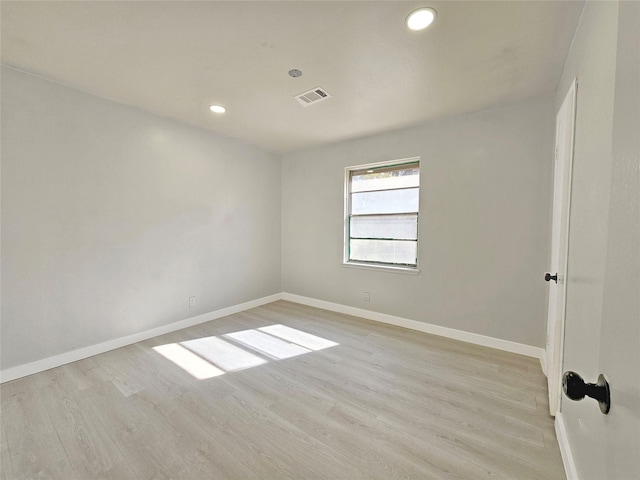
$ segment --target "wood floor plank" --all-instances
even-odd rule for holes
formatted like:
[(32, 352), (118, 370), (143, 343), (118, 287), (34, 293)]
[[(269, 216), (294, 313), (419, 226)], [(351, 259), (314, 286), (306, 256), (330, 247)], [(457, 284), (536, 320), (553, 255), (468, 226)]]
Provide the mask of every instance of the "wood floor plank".
[(2, 404), (2, 427), (6, 436), (7, 445), (10, 461), (1, 465), (5, 474), (10, 467), (8, 478), (22, 479), (31, 478), (62, 478), (68, 470), (66, 453), (50, 418), (43, 398), (34, 382), (36, 376), (32, 376), (2, 385), (0, 392)]
[[(547, 399), (546, 384), (538, 360), (292, 303), (281, 301), (158, 337), (1, 385), (1, 480), (47, 478), (68, 480), (199, 479), (476, 479), (551, 480), (565, 478)], [(253, 367), (216, 356), (215, 345), (225, 345), (226, 352), (261, 360)], [(196, 373), (188, 362), (208, 362), (210, 374)], [(197, 350), (190, 341), (207, 338), (208, 351)], [(186, 357), (172, 362), (166, 346)], [(286, 339), (297, 328), (297, 340)]]
[(380, 445), (348, 425), (328, 416), (322, 415), (303, 405), (284, 397), (270, 407), (272, 411), (300, 429), (337, 451), (348, 452), (349, 463), (358, 469), (361, 474), (354, 478), (377, 478), (381, 479), (412, 478), (438, 478), (435, 473), (424, 470), (413, 462), (386, 449), (384, 445)]
[(64, 372), (74, 383), (78, 390), (83, 390), (106, 380), (109, 378), (109, 375), (104, 369), (96, 360), (93, 356), (85, 359), (62, 366), (61, 368)]
[(344, 453), (328, 447), (289, 422), (285, 421), (271, 411), (233, 395), (224, 399), (225, 411), (232, 411), (237, 414), (229, 418), (227, 427), (239, 435), (240, 441), (250, 436), (252, 440), (251, 449), (262, 457), (267, 458), (272, 467), (277, 469), (275, 477), (270, 475), (265, 478), (293, 478), (297, 476), (301, 478), (358, 478), (359, 472), (350, 463)]
[(6, 430), (3, 420), (0, 415), (0, 434), (1, 438), (0, 443), (0, 480), (4, 480), (9, 478), (9, 475), (12, 475), (12, 468), (10, 455), (8, 445), (8, 441), (6, 435)]
[(93, 413), (88, 404), (82, 401), (74, 383), (64, 374), (64, 370), (59, 368), (47, 371), (35, 376), (34, 380), (45, 405), (50, 418), (65, 452), (68, 463), (73, 470), (77, 471), (82, 475), (95, 476), (124, 460), (122, 454), (104, 426)]

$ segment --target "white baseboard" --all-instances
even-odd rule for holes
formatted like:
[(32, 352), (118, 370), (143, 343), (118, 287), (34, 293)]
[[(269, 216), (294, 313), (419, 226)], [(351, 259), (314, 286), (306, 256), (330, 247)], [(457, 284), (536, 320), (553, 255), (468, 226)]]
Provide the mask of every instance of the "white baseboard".
[(288, 301), (345, 314), (356, 316), (383, 323), (406, 328), (470, 343), (531, 357), (542, 359), (544, 354), (544, 349), (527, 345), (445, 327), (362, 309), (288, 293), (283, 291), (282, 299)]
[(157, 336), (230, 315), (276, 301), (281, 299), (318, 308), (359, 317), (384, 323), (496, 349), (542, 359), (544, 358), (544, 350), (540, 348), (500, 339), (449, 328), (390, 315), (283, 292), (193, 317), (152, 329), (89, 346), (0, 371), (0, 384), (9, 381), (80, 360)]
[(557, 412), (555, 416), (555, 421), (554, 423), (556, 435), (560, 450), (566, 474), (567, 480), (579, 480), (575, 463), (568, 438), (565, 424), (561, 412)]
[(0, 383), (6, 382), (80, 360), (157, 336), (220, 318), (276, 301), (282, 299), (282, 293), (276, 294), (221, 309), (189, 318), (166, 325), (82, 348), (29, 363), (6, 369), (0, 371)]

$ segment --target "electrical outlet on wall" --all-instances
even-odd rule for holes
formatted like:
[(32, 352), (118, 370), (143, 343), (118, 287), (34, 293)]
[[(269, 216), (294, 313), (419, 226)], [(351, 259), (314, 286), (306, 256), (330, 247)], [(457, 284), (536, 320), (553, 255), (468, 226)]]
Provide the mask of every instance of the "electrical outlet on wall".
[(196, 298), (197, 297), (193, 296), (188, 298), (189, 302), (188, 301), (189, 308), (195, 307), (196, 305)]
[(363, 294), (363, 298), (364, 302), (370, 302), (370, 292), (364, 292)]

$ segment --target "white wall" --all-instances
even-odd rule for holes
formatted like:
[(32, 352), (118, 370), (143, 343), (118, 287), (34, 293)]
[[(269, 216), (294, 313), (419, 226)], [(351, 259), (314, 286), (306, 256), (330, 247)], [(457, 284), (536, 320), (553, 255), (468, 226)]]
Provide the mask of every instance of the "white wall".
[[(280, 157), (206, 131), (202, 131), (2, 67), (2, 287), (1, 360), (3, 370), (75, 349), (142, 331), (281, 291), (280, 232)], [(188, 309), (188, 296), (197, 296), (197, 307)]]
[[(544, 347), (546, 322), (546, 286), (543, 276), (548, 263), (548, 248), (554, 130), (553, 97), (545, 97), (393, 132), (285, 155), (282, 166), (282, 236), (283, 290), (287, 292), (539, 347)], [(419, 232), (419, 276), (342, 267), (344, 166), (412, 157), (422, 157)], [(363, 302), (362, 295), (364, 291), (372, 293), (370, 303)]]

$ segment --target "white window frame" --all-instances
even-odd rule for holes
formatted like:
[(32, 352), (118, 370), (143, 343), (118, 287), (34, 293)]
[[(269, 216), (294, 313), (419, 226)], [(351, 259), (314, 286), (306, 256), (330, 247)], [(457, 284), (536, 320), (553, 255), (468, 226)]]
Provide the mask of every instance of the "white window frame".
[[(411, 274), (417, 274), (420, 272), (418, 264), (419, 260), (419, 210), (418, 213), (418, 233), (416, 243), (416, 266), (406, 265), (356, 261), (354, 260), (349, 260), (350, 236), (351, 196), (351, 187), (350, 182), (351, 176), (351, 172), (359, 170), (398, 166), (406, 164), (417, 163), (420, 167), (421, 157), (411, 157), (409, 158), (401, 159), (351, 166), (345, 168), (344, 186), (344, 231), (343, 257), (343, 266), (353, 268), (370, 269), (380, 271)], [(421, 181), (417, 189), (421, 190)]]

